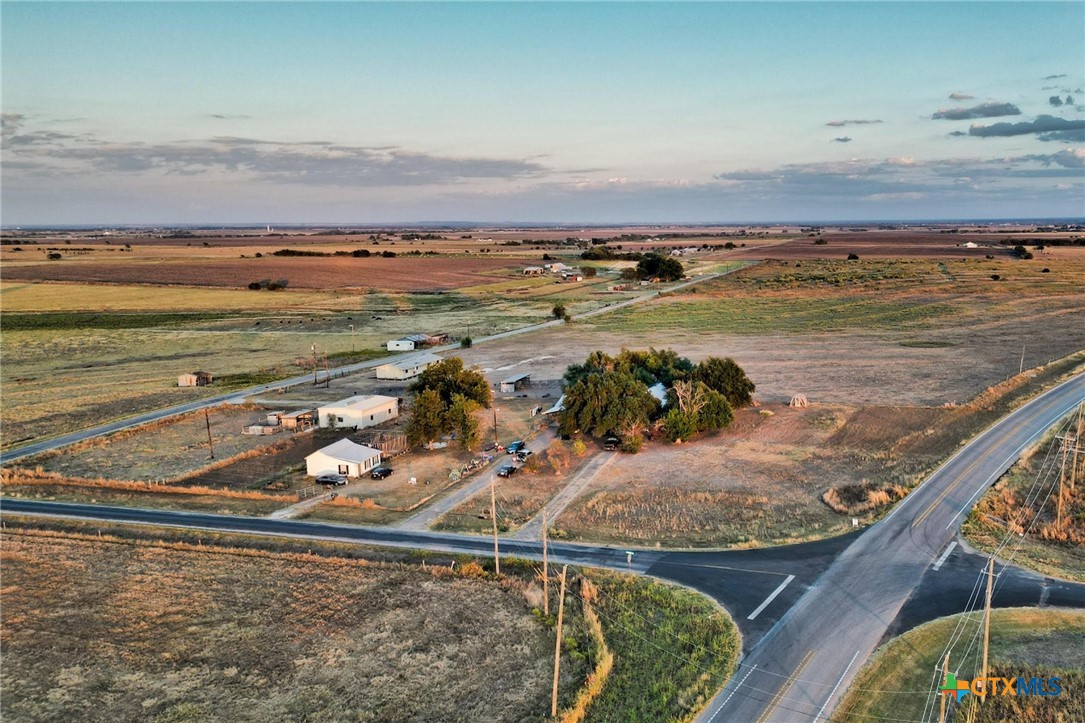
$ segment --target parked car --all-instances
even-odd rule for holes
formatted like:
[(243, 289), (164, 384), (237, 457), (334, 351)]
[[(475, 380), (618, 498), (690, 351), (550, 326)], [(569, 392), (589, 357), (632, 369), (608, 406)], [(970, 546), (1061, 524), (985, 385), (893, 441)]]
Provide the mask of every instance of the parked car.
[(513, 456), (521, 463), (524, 463), (533, 453), (530, 449), (522, 448)]
[(506, 451), (510, 454), (514, 454), (518, 452), (525, 447), (525, 443), (521, 440), (517, 440), (512, 442), (506, 446)]
[(317, 476), (316, 480), (317, 484), (332, 486), (342, 486), (348, 484), (348, 479), (346, 476), (339, 474), (325, 474)]
[(512, 476), (517, 470), (516, 466), (510, 465), (505, 465), (497, 471), (498, 476), (507, 478)]
[(618, 437), (609, 437), (604, 440), (603, 449), (606, 451), (612, 451), (617, 450), (620, 445), (621, 441)]
[(381, 466), (374, 468), (371, 472), (371, 479), (383, 479), (389, 476), (393, 473), (393, 469), (386, 466)]

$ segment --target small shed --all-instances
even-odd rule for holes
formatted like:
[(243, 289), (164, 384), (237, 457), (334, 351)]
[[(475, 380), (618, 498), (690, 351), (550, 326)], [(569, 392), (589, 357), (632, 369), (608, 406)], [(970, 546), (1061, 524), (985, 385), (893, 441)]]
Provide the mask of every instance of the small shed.
[(376, 367), (376, 378), (387, 380), (407, 380), (418, 376), (427, 368), (441, 360), (435, 355), (426, 353), (398, 360)]
[(382, 456), (380, 450), (357, 444), (347, 439), (342, 439), (307, 456), (306, 461), (307, 476), (316, 476), (327, 474), (341, 474), (350, 477), (361, 477), (380, 464)]
[(391, 340), (387, 342), (386, 347), (387, 351), (413, 351), (416, 347), (414, 341), (408, 338), (401, 338), (399, 339)]
[(196, 371), (178, 376), (178, 387), (192, 387), (205, 386), (211, 383), (213, 378), (211, 373), (203, 371)]
[(541, 267), (531, 266), (523, 268), (523, 274), (527, 276), (536, 276), (545, 274), (545, 269)]
[(530, 384), (531, 373), (522, 373), (510, 377), (504, 380), (499, 383), (499, 389), (501, 393), (513, 393)]
[(313, 410), (299, 410), (292, 412), (282, 414), (280, 418), (281, 425), (284, 429), (304, 431), (314, 426), (316, 414)]

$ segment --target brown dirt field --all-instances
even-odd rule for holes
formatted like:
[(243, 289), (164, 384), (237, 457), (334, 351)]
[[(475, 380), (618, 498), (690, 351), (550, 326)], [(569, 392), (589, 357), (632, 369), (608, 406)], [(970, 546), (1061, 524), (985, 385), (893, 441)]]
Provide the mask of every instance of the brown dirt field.
[(400, 291), (443, 290), (494, 281), (482, 272), (510, 268), (514, 263), (503, 259), (447, 257), (372, 258), (330, 258), (266, 257), (258, 259), (174, 259), (164, 262), (126, 262), (110, 259), (111, 263), (68, 263), (64, 261), (5, 267), (5, 279), (203, 286), (245, 288), (250, 281), (288, 279), (291, 288), (324, 289), (375, 288)]
[[(546, 626), (530, 613), (532, 593), (523, 582), (497, 583), (450, 574), (447, 567), (427, 573), (411, 567), (298, 554), (40, 533), (9, 530), (3, 535), (2, 643), (5, 720), (157, 721), (202, 720), (544, 720), (548, 711), (553, 643)], [(583, 667), (570, 660), (562, 698), (570, 701)]]

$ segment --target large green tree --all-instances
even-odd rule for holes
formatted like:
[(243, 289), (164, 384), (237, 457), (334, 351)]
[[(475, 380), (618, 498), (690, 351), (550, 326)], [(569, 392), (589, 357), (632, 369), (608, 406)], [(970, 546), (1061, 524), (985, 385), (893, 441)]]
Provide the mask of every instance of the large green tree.
[(708, 387), (722, 394), (734, 409), (748, 405), (752, 402), (752, 395), (755, 390), (755, 385), (747, 376), (744, 370), (731, 358), (709, 357), (697, 365), (693, 373), (693, 378), (704, 383)]
[(409, 445), (423, 444), (427, 445), (442, 435), (445, 430), (446, 406), (437, 390), (424, 390), (415, 396), (411, 405), (406, 430)]
[(564, 410), (559, 418), (562, 434), (571, 434), (579, 430), (597, 437), (645, 426), (658, 407), (658, 402), (648, 391), (647, 387), (630, 373), (623, 371), (592, 371), (564, 390)]
[(668, 256), (662, 256), (658, 254), (649, 254), (639, 261), (636, 268), (637, 278), (646, 279), (657, 278), (663, 281), (679, 280), (685, 276), (683, 264), (675, 258)]
[(465, 369), (461, 358), (449, 357), (429, 366), (407, 389), (413, 394), (419, 394), (428, 390), (436, 391), (444, 403), (446, 409), (452, 405), (454, 396), (459, 394), (485, 408), (489, 408), (491, 404), (492, 394), (488, 383), (483, 375), (475, 369)]
[(443, 419), (445, 431), (455, 434), (458, 442), (463, 449), (470, 451), (476, 449), (479, 445), (481, 438), (479, 421), (474, 413), (479, 407), (478, 403), (460, 394), (456, 394)]

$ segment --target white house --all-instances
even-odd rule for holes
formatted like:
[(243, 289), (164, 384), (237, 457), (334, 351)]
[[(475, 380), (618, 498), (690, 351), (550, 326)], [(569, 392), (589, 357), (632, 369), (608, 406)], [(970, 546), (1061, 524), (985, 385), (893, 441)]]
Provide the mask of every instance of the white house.
[(567, 271), (571, 270), (571, 268), (563, 263), (559, 262), (550, 263), (544, 264), (544, 268), (553, 273), (560, 274)]
[(440, 361), (440, 358), (433, 354), (425, 353), (398, 360), (376, 367), (376, 378), (388, 380), (403, 380), (410, 379), (419, 375), (428, 367)]
[(307, 456), (306, 461), (307, 476), (316, 476), (327, 474), (340, 474), (350, 477), (362, 477), (381, 463), (381, 454), (380, 450), (357, 444), (347, 439), (342, 439)]
[(397, 417), (399, 413), (399, 404), (396, 398), (377, 395), (357, 395), (317, 408), (318, 426), (325, 428), (337, 428), (348, 427), (363, 428), (377, 425)]
[(386, 347), (388, 351), (413, 351), (415, 348), (415, 341), (406, 338), (397, 339), (388, 341)]

